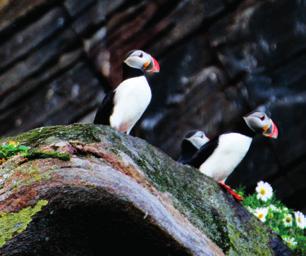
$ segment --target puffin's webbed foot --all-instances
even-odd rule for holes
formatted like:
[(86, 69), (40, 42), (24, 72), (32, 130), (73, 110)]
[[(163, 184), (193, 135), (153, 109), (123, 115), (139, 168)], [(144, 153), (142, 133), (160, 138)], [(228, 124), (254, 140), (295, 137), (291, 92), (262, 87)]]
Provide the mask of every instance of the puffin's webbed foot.
[(236, 193), (231, 187), (227, 185), (222, 181), (218, 182), (218, 184), (223, 188), (230, 194), (238, 201), (242, 201), (243, 199), (243, 197)]

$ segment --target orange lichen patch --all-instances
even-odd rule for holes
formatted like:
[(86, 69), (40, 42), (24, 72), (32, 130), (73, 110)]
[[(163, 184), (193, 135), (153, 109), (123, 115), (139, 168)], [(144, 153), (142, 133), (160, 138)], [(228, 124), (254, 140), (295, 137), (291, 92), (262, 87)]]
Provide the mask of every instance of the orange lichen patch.
[(14, 156), (13, 156), (8, 159), (7, 158), (7, 162), (13, 163), (17, 165), (15, 166), (20, 165), (28, 161), (29, 160), (24, 157), (20, 155), (16, 155)]
[(37, 190), (34, 186), (23, 189), (17, 193), (15, 193), (11, 195), (5, 200), (1, 202), (0, 207), (0, 212), (13, 212), (18, 211), (23, 208), (29, 205), (30, 201), (34, 200), (37, 196)]
[(4, 163), (5, 161), (6, 163), (6, 159), (4, 158), (0, 158), (0, 165)]
[(30, 205), (40, 197), (42, 192), (46, 191), (58, 186), (62, 186), (62, 182), (60, 179), (60, 177), (56, 175), (52, 177), (52, 180), (48, 180), (37, 182), (37, 183), (21, 187), (18, 191), (13, 191), (11, 194), (11, 190), (5, 194), (0, 193), (1, 196), (2, 194), (3, 200), (1, 200), (0, 208), (0, 212), (15, 212), (21, 210), (21, 209)]
[(30, 169), (21, 169), (17, 168), (14, 170), (13, 170), (11, 175), (6, 180), (2, 187), (1, 191), (7, 191), (13, 189), (19, 189), (17, 188), (23, 185), (27, 185), (36, 181), (39, 181), (41, 178), (41, 176), (38, 169), (33, 167), (30, 167)]
[(10, 170), (8, 178), (4, 181), (0, 190), (0, 194), (2, 198), (0, 206), (0, 211), (15, 211), (28, 205), (30, 201), (34, 199), (37, 195), (38, 187), (44, 186), (44, 184), (54, 183), (57, 179), (57, 175), (54, 175), (53, 172), (54, 166), (59, 166), (63, 162), (58, 159), (41, 159), (29, 162), (25, 162), (19, 165), (14, 165)]
[(59, 167), (63, 165), (66, 165), (66, 162), (63, 162), (62, 160), (55, 158), (51, 158), (47, 159), (38, 159), (31, 162), (31, 165), (34, 166), (39, 169), (41, 173), (52, 172), (53, 169)]
[(72, 154), (76, 153), (76, 150), (69, 142), (65, 141), (58, 141), (58, 142), (48, 145), (44, 145), (38, 148), (39, 150), (46, 151), (56, 151), (61, 153), (65, 153)]

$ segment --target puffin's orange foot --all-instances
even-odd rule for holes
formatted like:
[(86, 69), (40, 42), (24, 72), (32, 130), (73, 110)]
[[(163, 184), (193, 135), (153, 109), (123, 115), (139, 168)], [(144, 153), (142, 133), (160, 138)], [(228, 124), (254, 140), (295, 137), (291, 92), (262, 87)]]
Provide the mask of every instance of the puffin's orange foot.
[(243, 199), (243, 197), (238, 194), (231, 188), (223, 182), (218, 182), (218, 184), (234, 197), (237, 201), (242, 201)]

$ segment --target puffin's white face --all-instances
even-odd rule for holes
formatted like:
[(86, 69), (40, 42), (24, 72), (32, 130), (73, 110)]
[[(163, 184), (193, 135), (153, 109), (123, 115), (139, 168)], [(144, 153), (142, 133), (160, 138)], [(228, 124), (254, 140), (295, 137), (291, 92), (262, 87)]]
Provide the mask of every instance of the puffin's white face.
[(134, 50), (129, 52), (124, 62), (125, 63), (130, 67), (146, 71), (147, 72), (153, 72), (151, 73), (159, 72), (160, 69), (159, 64), (155, 58), (154, 58), (149, 54), (141, 50)]
[(276, 125), (274, 123), (271, 118), (268, 117), (265, 113), (261, 112), (254, 112), (250, 114), (244, 117), (243, 117), (246, 123), (250, 129), (257, 133), (260, 133), (265, 136), (271, 138), (275, 138), (275, 140), (278, 136), (278, 129)]
[(200, 131), (194, 131), (187, 134), (186, 133), (185, 139), (189, 141), (198, 149), (199, 149), (205, 144), (209, 141), (209, 139), (205, 134), (204, 132)]

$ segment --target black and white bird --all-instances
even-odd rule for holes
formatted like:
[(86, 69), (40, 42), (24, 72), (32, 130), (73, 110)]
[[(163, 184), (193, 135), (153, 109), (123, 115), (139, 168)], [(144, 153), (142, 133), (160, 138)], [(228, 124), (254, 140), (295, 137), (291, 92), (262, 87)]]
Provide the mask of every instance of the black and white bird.
[(192, 130), (194, 131), (189, 131), (184, 137), (181, 144), (181, 150), (180, 155), (178, 159), (178, 162), (184, 163), (191, 159), (194, 155), (203, 145), (209, 141), (209, 139), (203, 131), (197, 130)]
[(238, 200), (242, 200), (242, 198), (228, 186), (224, 183), (227, 178), (240, 163), (247, 153), (251, 145), (253, 138), (257, 135), (262, 135), (267, 137), (276, 139), (278, 136), (278, 129), (272, 120), (264, 112), (254, 112), (245, 116), (244, 116), (239, 127), (235, 131), (221, 134), (203, 145), (192, 158), (182, 163), (198, 168), (201, 172), (217, 181), (223, 187)]
[(106, 95), (97, 112), (94, 121), (95, 124), (100, 124), (109, 125), (121, 132), (129, 134), (136, 123), (141, 117), (151, 101), (151, 89), (145, 76), (145, 72), (152, 73), (159, 72), (160, 68), (159, 64), (156, 59), (149, 54), (141, 50), (133, 50), (128, 53), (123, 63), (123, 80), (116, 88), (116, 89)]

